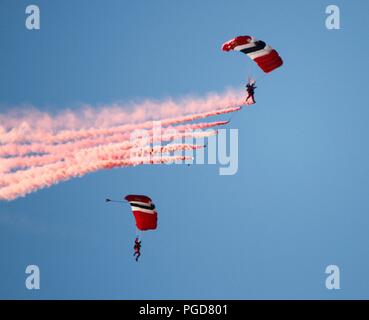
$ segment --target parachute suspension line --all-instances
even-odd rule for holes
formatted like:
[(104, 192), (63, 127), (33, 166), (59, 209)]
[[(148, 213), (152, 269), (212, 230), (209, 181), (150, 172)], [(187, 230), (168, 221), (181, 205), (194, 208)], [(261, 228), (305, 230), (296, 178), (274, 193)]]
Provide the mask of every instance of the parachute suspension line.
[(250, 64), (247, 69), (247, 84), (250, 83), (250, 82), (253, 78), (253, 72), (254, 74), (253, 70), (254, 72), (253, 68), (253, 64)]
[(261, 82), (267, 75), (267, 73), (264, 73), (260, 78), (259, 80), (258, 78), (258, 82)]
[(252, 64), (248, 64), (247, 71), (247, 83), (249, 83), (251, 75), (253, 71), (252, 68)]
[(136, 239), (137, 237), (140, 241), (142, 238), (142, 232), (138, 229), (136, 227)]
[(250, 63), (249, 65), (248, 82), (249, 83), (255, 82), (256, 80), (256, 68), (254, 63)]
[(254, 68), (255, 68), (254, 65), (254, 63), (251, 63), (251, 73), (250, 78), (251, 76), (251, 81), (255, 81), (255, 77), (254, 76), (255, 72), (256, 72)]

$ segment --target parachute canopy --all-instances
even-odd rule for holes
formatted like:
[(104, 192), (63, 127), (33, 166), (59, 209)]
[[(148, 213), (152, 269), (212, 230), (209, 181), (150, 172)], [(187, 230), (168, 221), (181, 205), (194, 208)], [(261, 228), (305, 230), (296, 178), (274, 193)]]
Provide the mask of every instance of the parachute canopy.
[(262, 41), (258, 40), (251, 36), (239, 36), (223, 44), (222, 49), (224, 51), (228, 51), (233, 50), (240, 51), (247, 55), (258, 64), (258, 65), (266, 74), (281, 66), (283, 62), (277, 51)]
[(136, 223), (137, 228), (142, 231), (153, 230), (157, 228), (157, 212), (155, 206), (150, 198), (144, 195), (126, 195), (125, 199), (131, 206), (132, 212), (134, 216)]

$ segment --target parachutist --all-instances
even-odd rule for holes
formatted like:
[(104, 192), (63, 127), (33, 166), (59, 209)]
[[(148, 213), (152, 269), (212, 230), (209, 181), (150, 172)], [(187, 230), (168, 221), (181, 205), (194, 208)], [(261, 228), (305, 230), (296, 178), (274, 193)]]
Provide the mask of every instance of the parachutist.
[[(144, 195), (126, 195), (123, 201), (119, 200), (109, 199), (107, 197), (106, 201), (117, 203), (129, 203), (131, 207), (132, 212), (136, 222), (136, 226), (139, 231), (155, 230), (157, 227), (157, 212), (154, 204), (150, 198)], [(138, 235), (136, 236), (134, 244), (134, 257), (137, 262), (141, 254), (140, 250), (141, 248), (141, 242)]]
[(141, 246), (141, 242), (138, 237), (135, 239), (134, 248), (134, 254), (132, 255), (136, 256), (135, 260), (138, 261), (138, 257), (139, 258), (141, 254), (140, 252)]
[[(269, 73), (283, 65), (283, 61), (277, 51), (263, 41), (259, 40), (252, 36), (238, 36), (235, 38), (230, 40), (223, 44), (222, 49), (224, 51), (237, 51), (241, 52), (246, 55), (254, 61), (265, 73)], [(254, 91), (256, 88), (254, 79), (249, 79), (248, 83), (246, 86), (246, 88), (248, 95), (246, 99), (246, 104), (250, 105), (255, 103), (254, 95)]]
[(256, 102), (254, 98), (254, 92), (257, 87), (255, 85), (255, 81), (251, 80), (250, 79), (246, 86), (246, 90), (248, 94), (247, 98), (246, 99), (246, 103), (249, 104), (255, 104)]
[[(130, 204), (134, 217), (136, 221), (136, 226), (139, 231), (155, 230), (157, 227), (157, 212), (154, 204), (150, 198), (146, 196), (142, 195), (127, 195), (124, 199)], [(140, 251), (141, 247), (141, 242), (138, 236), (137, 236), (134, 243), (134, 254), (136, 262), (141, 255)]]

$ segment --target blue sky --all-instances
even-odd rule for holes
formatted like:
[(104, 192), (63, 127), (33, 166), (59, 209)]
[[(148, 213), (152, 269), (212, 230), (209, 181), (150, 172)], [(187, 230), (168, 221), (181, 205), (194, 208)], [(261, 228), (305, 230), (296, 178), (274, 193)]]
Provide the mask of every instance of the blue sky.
[[(25, 9), (29, 2), (4, 0), (0, 4), (0, 107), (2, 111), (30, 105), (55, 113), (66, 108), (78, 108), (81, 103), (98, 105), (141, 98), (163, 98), (222, 91), (228, 87), (242, 88), (251, 62), (236, 54), (220, 52), (221, 43), (237, 35), (248, 34), (266, 41), (278, 50), (285, 62), (284, 67), (267, 76), (258, 84), (256, 105), (235, 115), (229, 127), (239, 129), (239, 170), (235, 176), (219, 176), (217, 165), (171, 166), (145, 166), (101, 171), (48, 188), (12, 202), (0, 202), (1, 298), (101, 299), (302, 299), (336, 299), (369, 298), (369, 201), (368, 196), (369, 176), (367, 80), (369, 46), (367, 42), (369, 2), (363, 1), (333, 1), (341, 9), (341, 29), (328, 31), (325, 26), (325, 9), (332, 1), (141, 1), (31, 1), (41, 9), (41, 30), (29, 31), (24, 27)], [(132, 257), (132, 244), (135, 234), (133, 219), (127, 206), (104, 204), (105, 196), (118, 198), (129, 193), (147, 194), (153, 198), (159, 211), (159, 230), (144, 235), (142, 260), (137, 264)], [(41, 271), (41, 290), (28, 291), (24, 285), (26, 265), (37, 264)], [(331, 264), (339, 265), (341, 273), (341, 290), (325, 289), (325, 267)]]

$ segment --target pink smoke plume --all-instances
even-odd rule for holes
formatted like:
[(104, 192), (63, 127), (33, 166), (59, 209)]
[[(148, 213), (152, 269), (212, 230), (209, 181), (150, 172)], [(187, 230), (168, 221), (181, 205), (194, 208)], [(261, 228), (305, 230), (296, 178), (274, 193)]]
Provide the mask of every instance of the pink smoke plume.
[(109, 168), (134, 166), (144, 164), (158, 164), (189, 160), (193, 158), (173, 154), (174, 152), (199, 149), (205, 146), (186, 143), (176, 143), (172, 141), (186, 138), (197, 139), (204, 138), (217, 134), (216, 130), (209, 129), (227, 124), (229, 121), (186, 123), (206, 118), (238, 111), (242, 105), (241, 99), (231, 90), (223, 94), (210, 94), (203, 98), (187, 98), (176, 101), (169, 99), (161, 102), (148, 100), (123, 106), (116, 104), (95, 109), (88, 106), (75, 111), (68, 110), (56, 115), (53, 115), (33, 109), (25, 111), (13, 111), (6, 114), (0, 114), (0, 199), (11, 200), (35, 191), (74, 177), (80, 177), (88, 173)]
[[(95, 161), (114, 159), (129, 159), (142, 157), (146, 158), (150, 153), (152, 154), (174, 152), (180, 150), (189, 150), (189, 148), (196, 149), (198, 145), (180, 144), (171, 144), (163, 146), (157, 146), (149, 147), (145, 146), (141, 147), (134, 147), (127, 149), (125, 141), (124, 143), (101, 145), (96, 147), (79, 150), (74, 153), (67, 156), (56, 157), (54, 162), (40, 166), (33, 165), (30, 170), (18, 170), (14, 172), (6, 173), (2, 173), (2, 178), (0, 182), (0, 186), (5, 185), (11, 185), (23, 183), (28, 179), (36, 179), (46, 172), (47, 172), (49, 177), (55, 170), (64, 170), (65, 167), (78, 166), (83, 165), (87, 163), (91, 164)], [(208, 137), (217, 133), (217, 132), (213, 130), (211, 131), (201, 132), (185, 133), (186, 137), (192, 137), (197, 138)], [(183, 134), (174, 134), (162, 137), (165, 139), (173, 137), (176, 139), (182, 138)], [(0, 190), (0, 199), (1, 197), (1, 188)]]
[[(114, 133), (109, 136), (98, 136), (93, 139), (86, 138), (75, 141), (70, 141), (67, 143), (63, 144), (63, 149), (61, 149), (59, 144), (40, 143), (26, 144), (21, 144), (11, 143), (1, 146), (0, 144), (0, 157), (8, 156), (23, 156), (32, 153), (39, 153), (44, 154), (49, 153), (53, 153), (57, 151), (67, 152), (79, 149), (91, 147), (105, 143), (115, 143), (129, 138), (130, 134), (129, 132), (122, 133)], [(178, 126), (170, 126), (166, 128), (169, 129), (174, 128), (175, 130), (180, 132), (188, 130), (193, 130), (211, 128), (217, 126), (227, 125), (230, 121), (217, 121), (217, 122), (189, 124)], [(9, 159), (8, 163), (11, 162), (14, 164), (18, 158)], [(0, 173), (2, 167), (0, 158)]]

